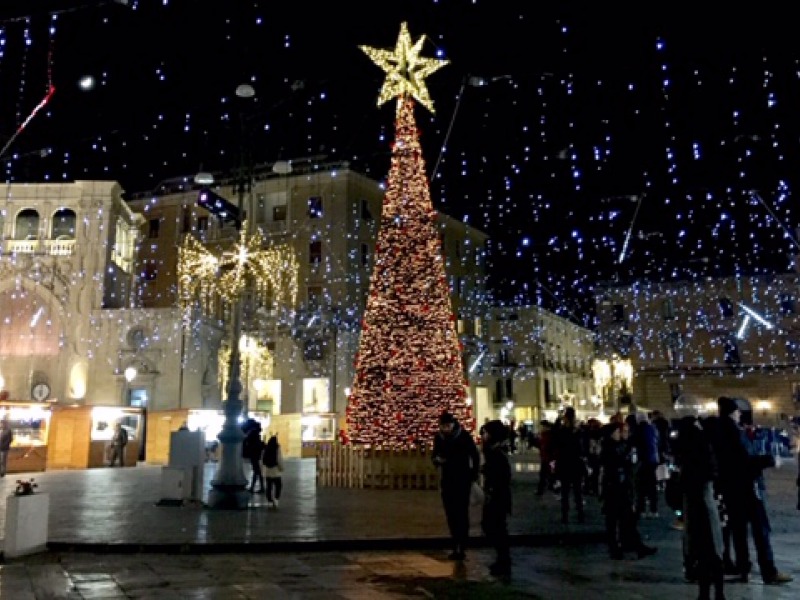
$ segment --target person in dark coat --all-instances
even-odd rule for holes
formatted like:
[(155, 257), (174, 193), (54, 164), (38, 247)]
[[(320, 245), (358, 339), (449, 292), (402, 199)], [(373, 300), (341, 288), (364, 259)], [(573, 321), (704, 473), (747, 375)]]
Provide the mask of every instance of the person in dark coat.
[(610, 558), (623, 559), (625, 550), (636, 551), (640, 559), (655, 553), (657, 549), (644, 544), (638, 530), (635, 509), (635, 497), (631, 458), (631, 449), (627, 434), (628, 423), (617, 422), (605, 430), (606, 434), (602, 442), (600, 458), (602, 473), (601, 497), (605, 519), (607, 540)]
[(584, 510), (582, 488), (586, 467), (582, 433), (577, 426), (574, 407), (568, 406), (565, 410), (560, 424), (553, 429), (554, 445), (554, 454), (556, 466), (556, 474), (561, 484), (561, 501), (562, 523), (568, 524), (569, 500), (570, 490), (573, 493), (578, 522), (584, 522)]
[(485, 495), (481, 525), (483, 531), (496, 551), (496, 560), (490, 567), (490, 574), (497, 576), (509, 576), (511, 567), (510, 549), (507, 520), (512, 508), (511, 477), (511, 469), (506, 447), (508, 432), (506, 426), (499, 420), (494, 420), (485, 424), (482, 430), (482, 449), (484, 460), (482, 468), (483, 480), (483, 487)]
[(553, 426), (547, 419), (540, 422), (540, 431), (534, 440), (534, 446), (538, 447), (540, 460), (540, 469), (537, 490), (537, 495), (542, 496), (547, 489), (553, 489), (554, 479), (551, 464), (553, 460), (553, 452), (552, 448), (553, 442), (552, 436)]
[[(744, 583), (748, 581), (752, 565), (750, 559), (748, 540), (748, 524), (754, 524), (754, 532), (762, 579), (767, 584), (781, 584), (790, 582), (792, 578), (776, 570), (767, 550), (768, 539), (763, 538), (769, 527), (763, 505), (757, 491), (757, 478), (763, 468), (775, 465), (773, 456), (754, 456), (749, 453), (745, 441), (745, 435), (740, 425), (742, 410), (736, 399), (722, 396), (718, 399), (719, 417), (715, 447), (716, 454), (719, 464), (719, 475), (720, 489), (727, 512), (731, 543), (735, 557), (736, 572)], [(726, 551), (725, 562), (732, 562)]]
[[(261, 427), (251, 426), (247, 431), (242, 444), (242, 455), (244, 459), (249, 459), (252, 471), (252, 476), (249, 491), (262, 494), (265, 490), (264, 480), (261, 469), (261, 458), (264, 447), (264, 443), (261, 437)], [(255, 491), (255, 485), (257, 481), (259, 484), (259, 489)]]
[(478, 481), (480, 470), (480, 454), (470, 432), (466, 431), (451, 413), (445, 412), (439, 417), (439, 432), (435, 435), (432, 458), (434, 464), (440, 471), (440, 487), (442, 500), (453, 545), (453, 550), (447, 558), (453, 560), (463, 560), (469, 535), (469, 502), (472, 483)]
[(724, 600), (723, 545), (723, 531), (714, 490), (714, 483), (718, 475), (717, 460), (712, 448), (710, 436), (699, 419), (693, 416), (686, 416), (679, 423), (678, 436), (674, 443), (675, 461), (680, 474), (683, 503), (684, 527), (683, 531), (684, 553), (687, 579), (697, 579), (699, 590), (699, 600), (710, 600), (713, 585), (715, 600)]

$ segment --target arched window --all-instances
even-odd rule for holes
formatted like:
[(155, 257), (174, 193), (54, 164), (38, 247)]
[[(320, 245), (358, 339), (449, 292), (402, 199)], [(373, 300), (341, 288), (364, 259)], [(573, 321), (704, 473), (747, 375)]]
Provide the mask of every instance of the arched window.
[(38, 238), (39, 216), (38, 212), (33, 209), (24, 209), (17, 214), (15, 225), (14, 239), (19, 240), (27, 240), (32, 239), (34, 240)]
[(54, 213), (52, 219), (52, 226), (51, 239), (75, 239), (76, 215), (74, 211), (70, 209), (62, 208)]

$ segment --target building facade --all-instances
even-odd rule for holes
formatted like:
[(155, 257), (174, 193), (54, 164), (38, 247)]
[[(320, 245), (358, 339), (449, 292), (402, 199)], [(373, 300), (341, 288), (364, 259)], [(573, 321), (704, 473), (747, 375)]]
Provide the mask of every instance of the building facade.
[(630, 286), (603, 286), (597, 297), (599, 354), (630, 357), (633, 367), (633, 398), (635, 403), (673, 413), (716, 411), (716, 398), (723, 395), (747, 398), (752, 404), (759, 420), (769, 422), (781, 421), (781, 415), (796, 415), (800, 406), (800, 320), (797, 303), (800, 274), (791, 272), (767, 277), (735, 277), (664, 283), (641, 282)]
[(517, 306), (513, 307), (491, 307), (484, 320), (485, 340), (484, 353), (480, 360), (471, 362), (472, 378), (477, 385), (476, 398), (477, 414), (519, 422), (536, 422), (545, 418), (553, 420), (561, 408), (568, 405), (575, 407), (579, 418), (594, 416), (599, 410), (592, 402), (594, 388), (592, 376), (592, 363), (594, 355), (594, 333), (589, 330), (538, 306)]

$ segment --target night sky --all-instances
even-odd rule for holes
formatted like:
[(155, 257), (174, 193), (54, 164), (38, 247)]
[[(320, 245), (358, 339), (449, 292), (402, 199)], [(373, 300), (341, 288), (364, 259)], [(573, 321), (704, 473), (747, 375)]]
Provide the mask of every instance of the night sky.
[[(791, 9), (759, 2), (759, 14), (667, 12), (644, 2), (638, 9), (566, 8), (566, 4), (523, 1), (471, 0), (335, 3), (168, 0), (14, 2), (0, 1), (0, 132), (2, 177), (13, 182), (115, 179), (131, 194), (155, 189), (166, 180), (235, 167), (244, 151), (255, 164), (312, 156), (351, 161), (353, 167), (379, 180), (388, 176), (395, 103), (375, 106), (384, 75), (357, 46), (393, 48), (402, 22), (407, 20), (412, 39), (427, 35), (423, 55), (449, 59), (452, 63), (427, 79), (436, 114), (418, 106), (417, 113), (435, 207), (490, 234), (491, 287), (497, 302), (538, 303), (587, 325), (591, 322), (593, 289), (597, 282), (694, 279), (711, 275), (762, 274), (789, 269), (796, 246), (799, 208), (793, 195), (800, 173), (800, 46)], [(245, 102), (234, 95), (236, 86), (246, 81), (256, 89), (256, 99)], [(31, 117), (53, 83), (55, 90), (47, 103)], [(80, 87), (84, 77), (93, 77), (94, 86)]]

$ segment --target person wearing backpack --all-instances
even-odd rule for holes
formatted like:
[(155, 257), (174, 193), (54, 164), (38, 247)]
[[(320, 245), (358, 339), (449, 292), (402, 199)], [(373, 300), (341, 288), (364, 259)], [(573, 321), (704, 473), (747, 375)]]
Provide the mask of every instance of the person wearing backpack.
[(263, 450), (262, 461), (265, 467), (266, 489), (267, 500), (270, 506), (277, 509), (282, 490), (282, 473), (284, 466), (283, 458), (281, 448), (276, 436), (272, 435), (267, 442)]

